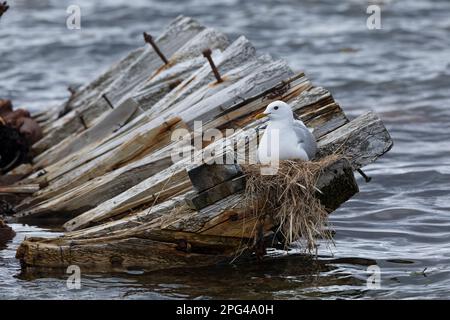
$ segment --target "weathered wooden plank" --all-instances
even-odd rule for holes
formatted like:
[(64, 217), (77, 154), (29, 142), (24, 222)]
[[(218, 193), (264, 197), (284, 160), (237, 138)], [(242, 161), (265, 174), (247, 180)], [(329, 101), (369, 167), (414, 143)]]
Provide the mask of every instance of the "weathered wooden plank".
[(185, 198), (186, 202), (190, 208), (196, 210), (200, 210), (206, 207), (215, 203), (220, 200), (245, 189), (245, 177), (238, 177), (219, 183), (209, 189), (196, 194), (190, 195)]
[(252, 73), (242, 79), (234, 84), (224, 89), (218, 93), (200, 101), (189, 109), (175, 110), (171, 112), (179, 112), (180, 116), (188, 125), (193, 123), (193, 121), (201, 121), (205, 122), (213, 119), (223, 112), (240, 102), (266, 91), (279, 83), (284, 79), (288, 78), (294, 74), (284, 61), (279, 60), (258, 68)]
[(31, 238), (23, 241), (17, 252), (16, 258), (20, 260), (23, 267), (66, 268), (70, 265), (78, 265), (83, 272), (92, 271), (102, 272), (125, 271), (138, 268), (146, 271), (191, 266), (204, 266), (214, 264), (228, 259), (230, 257), (218, 254), (208, 254), (186, 253), (177, 244), (161, 242), (138, 238), (131, 238), (98, 242), (94, 241), (90, 243), (77, 244), (76, 242), (56, 242), (44, 243), (38, 238)]
[[(148, 118), (146, 117), (151, 117), (155, 114), (160, 114), (188, 97), (193, 97), (201, 100), (217, 92), (224, 87), (234, 83), (244, 76), (250, 73), (256, 66), (268, 63), (272, 60), (269, 56), (262, 56), (255, 60), (255, 49), (252, 45), (246, 38), (241, 36), (230, 45), (226, 50), (221, 53), (213, 51), (212, 57), (220, 71), (225, 81), (219, 85), (211, 86), (210, 84), (214, 83), (214, 76), (210, 67), (206, 61), (202, 68), (195, 72), (189, 77), (183, 81), (169, 93), (151, 107), (148, 112), (132, 121), (128, 126), (122, 129), (119, 133), (127, 131), (146, 122)], [(202, 94), (196, 93), (202, 88), (204, 88)], [(191, 100), (190, 104), (196, 103)]]
[[(41, 193), (42, 198), (39, 200), (44, 200), (63, 193), (84, 183), (108, 172), (123, 163), (137, 156), (137, 155), (157, 142), (159, 136), (168, 130), (172, 130), (173, 126), (180, 122), (180, 118), (174, 118), (162, 123), (150, 130), (138, 136), (133, 140), (126, 142), (118, 148), (101, 156), (93, 161), (89, 162), (87, 167), (83, 167), (70, 172), (64, 177), (68, 180), (57, 181), (48, 187), (44, 189)], [(30, 215), (30, 212), (23, 212), (17, 215), (22, 218)]]
[(207, 121), (206, 126), (209, 128), (213, 128), (224, 129), (229, 128), (240, 129), (249, 124), (254, 123), (254, 115), (267, 106), (271, 102), (278, 100), (290, 101), (291, 100), (312, 88), (310, 81), (305, 76), (303, 72), (302, 72), (286, 79), (284, 79), (272, 87), (253, 96), (245, 100), (236, 102), (234, 105), (224, 110), (211, 120)]
[[(72, 133), (83, 130), (83, 123), (79, 120), (78, 113), (82, 116), (86, 125), (90, 126), (94, 123), (98, 116), (110, 108), (98, 93), (93, 100), (70, 112), (63, 117), (54, 122), (49, 133), (35, 145), (32, 147), (36, 153), (40, 153), (62, 140)], [(107, 93), (113, 104), (118, 104), (121, 99), (128, 98), (133, 88), (151, 76), (161, 65), (159, 58), (155, 52), (151, 48), (147, 48), (135, 61), (119, 74), (113, 82), (106, 88), (101, 93)], [(181, 18), (170, 24), (163, 34), (155, 40), (168, 57), (170, 57), (187, 42), (204, 29), (206, 29), (195, 21), (189, 18)]]
[[(68, 231), (79, 229), (118, 215), (125, 211), (150, 202), (154, 205), (168, 197), (173, 196), (180, 191), (180, 186), (185, 191), (191, 190), (192, 186), (188, 174), (189, 169), (197, 166), (189, 157), (180, 161), (175, 163), (166, 169), (161, 171), (122, 193), (111, 199), (102, 203), (95, 208), (67, 222), (64, 226)], [(202, 150), (196, 152), (197, 155), (202, 153)]]
[(131, 98), (126, 100), (121, 104), (106, 114), (104, 118), (100, 120), (97, 124), (74, 137), (68, 137), (60, 143), (38, 156), (34, 160), (34, 168), (43, 168), (75, 152), (82, 152), (85, 147), (102, 139), (113, 133), (125, 125), (130, 118), (135, 114), (140, 112), (139, 107), (136, 101)]
[(0, 194), (3, 193), (9, 193), (28, 194), (32, 194), (40, 190), (40, 186), (37, 184), (33, 184), (29, 185), (25, 185), (5, 186), (0, 186)]
[[(134, 94), (129, 93), (128, 96), (131, 94), (139, 105), (139, 111), (143, 111), (160, 99), (181, 82), (181, 80), (200, 67), (204, 64), (204, 59), (198, 57), (193, 59), (178, 63), (159, 71), (157, 75), (149, 78), (140, 88), (133, 91), (139, 91)], [(48, 156), (47, 154), (42, 154), (36, 161), (42, 160), (46, 161), (42, 164), (42, 161), (36, 164), (35, 168), (41, 168), (45, 165), (56, 162), (54, 161), (62, 158), (68, 154), (60, 151), (62, 145), (64, 146), (74, 139), (80, 139), (84, 138), (83, 133), (78, 134), (79, 138), (70, 136), (64, 141), (53, 148), (53, 158)], [(89, 127), (89, 129), (97, 130), (97, 128), (103, 126), (103, 120), (95, 120), (96, 122), (91, 124), (87, 122), (86, 115), (83, 115), (83, 120)], [(95, 140), (89, 141), (89, 144), (84, 144), (87, 145), (92, 144), (97, 145), (110, 136), (120, 130), (116, 130), (106, 135), (100, 136)], [(104, 117), (104, 114), (109, 114), (114, 112), (114, 110), (106, 110), (100, 117)], [(129, 117), (135, 117), (142, 112), (136, 112)], [(54, 157), (55, 153), (59, 155), (57, 158)], [(79, 151), (75, 149), (71, 152)], [(103, 105), (105, 103), (102, 99)]]
[[(262, 91), (266, 91), (270, 87), (272, 87), (283, 79), (292, 74), (292, 72), (283, 61), (276, 61), (258, 67), (256, 70), (252, 70), (247, 76), (238, 78), (238, 81), (230, 85), (225, 81), (217, 85), (209, 86), (216, 93), (206, 98), (204, 94), (193, 93), (190, 97), (196, 97), (194, 101), (188, 97), (173, 107), (168, 109), (162, 116), (167, 117), (169, 116), (180, 115), (184, 122), (190, 124), (195, 120), (206, 120), (201, 117), (216, 114), (222, 112), (227, 105), (231, 107), (237, 98), (244, 100)], [(122, 136), (121, 140), (130, 140), (135, 135), (152, 128), (153, 122), (158, 120), (158, 118), (151, 118), (148, 122), (132, 131)], [(220, 89), (216, 91), (214, 89), (216, 86)]]
[(174, 195), (180, 191), (190, 189), (191, 185), (186, 172), (184, 163), (177, 163), (172, 166), (154, 175), (115, 197), (102, 203), (95, 208), (82, 214), (75, 218), (67, 222), (64, 226), (67, 230), (75, 230), (104, 220), (115, 216), (125, 211), (147, 203), (157, 203), (158, 199), (162, 200)]
[(161, 221), (155, 222), (160, 218), (169, 215), (177, 210), (185, 204), (185, 197), (193, 192), (193, 191), (177, 196), (175, 196), (163, 202), (151, 206), (145, 209), (136, 211), (132, 214), (126, 216), (117, 220), (110, 221), (80, 230), (68, 232), (65, 234), (65, 238), (84, 239), (97, 237), (113, 236), (120, 233), (124, 230), (132, 230), (136, 227), (140, 227), (146, 225), (154, 224), (155, 227), (161, 224)]
[[(133, 97), (139, 104), (140, 108), (144, 111), (152, 108), (152, 106), (163, 98), (181, 83), (182, 81), (204, 65), (204, 59), (199, 56), (173, 65), (169, 68), (165, 68), (157, 71), (157, 74), (152, 76), (140, 86), (134, 90)], [(220, 52), (220, 50), (215, 50), (215, 52)]]
[(364, 114), (345, 125), (324, 136), (318, 143), (319, 149), (319, 157), (327, 154), (338, 153), (342, 154), (349, 158), (352, 164), (353, 169), (355, 170), (371, 163), (391, 149), (393, 145), (393, 141), (380, 118), (373, 112)]
[(242, 175), (242, 171), (240, 167), (236, 164), (218, 164), (214, 163), (212, 164), (203, 164), (196, 167), (188, 171), (188, 175), (193, 186), (195, 190), (199, 193), (215, 186), (225, 181), (227, 181), (240, 175)]
[[(225, 87), (237, 81), (243, 76), (251, 72), (256, 66), (265, 64), (269, 61), (267, 57), (261, 58), (255, 61), (254, 56), (254, 49), (248, 41), (244, 38), (240, 38), (233, 43), (222, 55), (222, 69), (226, 70), (249, 58), (250, 62), (237, 70), (232, 70), (227, 78), (228, 80), (221, 84), (221, 88)], [(68, 157), (63, 161), (56, 163), (52, 166), (46, 168), (45, 173), (51, 173), (44, 178), (50, 181), (66, 172), (70, 171), (80, 165), (100, 156), (106, 152), (121, 145), (127, 140), (129, 136), (123, 135), (123, 132), (129, 130), (130, 126), (133, 127), (133, 123), (131, 123), (115, 134), (111, 136), (111, 142), (84, 153), (81, 159), (74, 157)], [(177, 93), (177, 97), (182, 97), (194, 88), (198, 88), (204, 85), (209, 88), (207, 81), (211, 72), (209, 66), (205, 66), (195, 74), (195, 79), (188, 83), (182, 84), (184, 90)], [(145, 122), (155, 118), (148, 113), (138, 118)], [(200, 98), (205, 97), (216, 92), (214, 87), (201, 95)], [(161, 117), (162, 110), (157, 108), (151, 111)], [(39, 172), (33, 176), (29, 179), (38, 179)], [(52, 171), (56, 172), (51, 176)]]
[[(111, 66), (105, 71), (88, 84), (83, 86), (75, 91), (75, 92), (60, 108), (59, 113), (63, 116), (72, 110), (80, 107), (84, 104), (88, 104), (90, 99), (94, 99), (94, 97), (99, 96), (116, 78), (119, 74), (123, 72), (135, 62), (145, 51), (145, 47), (140, 47), (129, 52), (126, 56), (116, 63)], [(52, 113), (57, 113), (56, 110)]]
[[(256, 59), (254, 55), (255, 50), (245, 37), (240, 37), (221, 54), (216, 57), (222, 72), (230, 71), (223, 76), (225, 80), (219, 85), (210, 86), (214, 77), (212, 74), (209, 64), (207, 63), (189, 78), (184, 81), (145, 113), (138, 117), (120, 130), (115, 134), (111, 136), (109, 140), (101, 149), (108, 148), (115, 148), (129, 138), (128, 134), (134, 129), (149, 121), (162, 116), (167, 116), (168, 109), (171, 109), (175, 102), (180, 101), (186, 104), (180, 108), (187, 108), (201, 100), (215, 94), (224, 88), (238, 81), (243, 77), (251, 73), (256, 67), (264, 65), (272, 61), (269, 56), (263, 56)], [(169, 114), (177, 114), (175, 111)], [(95, 151), (89, 153), (95, 155)]]
[[(136, 185), (148, 177), (153, 175), (163, 170), (172, 164), (171, 157), (154, 157), (153, 160), (141, 165), (137, 163), (131, 168), (125, 170), (119, 169), (98, 177), (68, 191), (45, 201), (37, 198), (29, 199), (16, 207), (16, 211), (21, 212), (23, 217), (27, 216), (31, 216), (35, 217), (39, 216), (54, 217), (62, 216), (67, 217), (73, 217), (83, 212), (90, 210), (100, 203), (104, 202), (114, 197), (124, 191)], [(38, 203), (39, 205), (32, 207)]]
[(27, 163), (23, 164), (22, 164), (15, 168), (11, 170), (6, 174), (5, 173), (4, 177), (22, 177), (18, 180), (24, 179), (30, 175), (33, 171), (33, 167), (31, 164)]

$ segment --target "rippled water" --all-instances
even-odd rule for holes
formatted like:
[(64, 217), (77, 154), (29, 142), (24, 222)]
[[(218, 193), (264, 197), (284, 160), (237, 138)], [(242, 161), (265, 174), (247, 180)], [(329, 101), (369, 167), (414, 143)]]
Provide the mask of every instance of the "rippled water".
[[(67, 97), (66, 87), (70, 84), (83, 83), (133, 48), (142, 44), (141, 34), (144, 29), (156, 34), (179, 13), (197, 18), (200, 22), (226, 32), (233, 38), (244, 33), (259, 50), (287, 59), (295, 70), (304, 70), (314, 83), (329, 88), (351, 118), (372, 109), (381, 115), (395, 142), (393, 150), (374, 164), (364, 169), (374, 179), (367, 185), (360, 179), (361, 192), (331, 216), (336, 233), (333, 256), (326, 250), (322, 250), (323, 257), (315, 264), (298, 256), (252, 265), (215, 267), (202, 270), (165, 271), (146, 275), (92, 275), (83, 277), (83, 288), (78, 291), (67, 291), (64, 276), (36, 275), (19, 275), (19, 264), (14, 258), (16, 248), (25, 235), (56, 235), (35, 227), (13, 225), (19, 235), (0, 254), (0, 297), (5, 298), (279, 298), (450, 298), (450, 98), (450, 2), (434, 0), (412, 1), (377, 1), (382, 7), (382, 30), (367, 30), (366, 23), (368, 2), (355, 0), (331, 1), (245, 1), (231, 0), (214, 3), (206, 0), (188, 1), (133, 1), (113, 0), (95, 4), (91, 1), (24, 0), (11, 2), (12, 8), (0, 19), (0, 96), (14, 100), (17, 105), (37, 109), (56, 103)], [(82, 12), (82, 31), (70, 31), (65, 28), (66, 7), (70, 4), (80, 4)], [(374, 264), (381, 268), (381, 290), (370, 290), (366, 285), (367, 267)]]

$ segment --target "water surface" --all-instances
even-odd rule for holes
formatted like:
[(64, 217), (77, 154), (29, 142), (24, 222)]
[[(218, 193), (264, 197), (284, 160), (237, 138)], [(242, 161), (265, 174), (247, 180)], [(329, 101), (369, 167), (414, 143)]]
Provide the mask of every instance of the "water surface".
[[(367, 30), (366, 23), (368, 2), (354, 0), (328, 1), (245, 1), (229, 0), (217, 2), (202, 0), (182, 1), (115, 0), (99, 2), (87, 1), (30, 1), (11, 1), (11, 9), (0, 19), (0, 96), (13, 99), (16, 105), (41, 110), (68, 97), (67, 86), (86, 82), (132, 49), (142, 44), (142, 30), (157, 34), (169, 21), (179, 14), (195, 17), (202, 23), (227, 33), (233, 39), (242, 34), (248, 37), (261, 52), (286, 59), (295, 70), (304, 70), (313, 83), (329, 89), (350, 118), (374, 109), (383, 119), (395, 142), (393, 150), (364, 171), (374, 179), (368, 185), (360, 179), (360, 193), (331, 215), (331, 221), (336, 231), (334, 252), (323, 249), (319, 261), (314, 263), (299, 256), (258, 264), (207, 268), (203, 270), (164, 271), (150, 274), (108, 275), (84, 275), (81, 290), (67, 291), (64, 276), (36, 275), (20, 275), (20, 266), (14, 258), (16, 247), (26, 235), (48, 236), (56, 233), (32, 226), (13, 225), (18, 235), (0, 254), (0, 298), (59, 298), (154, 299), (177, 298), (274, 298), (279, 299), (302, 298), (450, 298), (450, 128), (450, 18), (450, 2), (435, 0), (409, 1), (405, 0), (377, 1), (382, 7), (382, 30)], [(69, 4), (79, 4), (82, 11), (82, 29), (78, 31), (67, 30), (65, 23), (66, 9)], [(367, 266), (377, 264), (381, 271), (381, 290), (371, 290), (366, 286)]]

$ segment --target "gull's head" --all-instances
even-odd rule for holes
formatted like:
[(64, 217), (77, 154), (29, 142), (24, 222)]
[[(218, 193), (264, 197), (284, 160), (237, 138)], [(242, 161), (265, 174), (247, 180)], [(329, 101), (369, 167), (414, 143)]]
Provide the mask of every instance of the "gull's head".
[(294, 118), (293, 119), (293, 115), (292, 108), (287, 103), (278, 100), (273, 102), (268, 105), (264, 112), (258, 115), (257, 114), (257, 118), (267, 117), (271, 120), (289, 121), (292, 122)]

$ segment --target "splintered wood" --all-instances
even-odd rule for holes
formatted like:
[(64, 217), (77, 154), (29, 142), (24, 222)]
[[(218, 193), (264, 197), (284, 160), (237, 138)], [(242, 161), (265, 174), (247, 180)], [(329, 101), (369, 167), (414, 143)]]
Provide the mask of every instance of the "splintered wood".
[[(343, 156), (322, 170), (316, 186), (324, 193), (318, 197), (330, 213), (359, 191), (352, 172), (372, 162), (392, 148), (392, 139), (376, 113), (370, 112), (350, 121), (328, 91), (311, 83), (303, 73), (294, 73), (283, 60), (275, 60), (268, 55), (260, 55), (244, 36), (231, 43), (225, 35), (186, 17), (177, 17), (154, 42), (168, 62), (163, 62), (151, 46), (146, 45), (133, 51), (94, 80), (77, 91), (61, 106), (35, 116), (44, 127), (45, 137), (33, 146), (36, 156), (32, 165), (17, 167), (12, 174), (20, 174), (25, 177), (13, 186), (0, 187), (0, 192), (17, 192), (31, 195), (15, 207), (15, 218), (20, 221), (36, 221), (50, 219), (60, 222), (67, 231), (64, 235), (55, 239), (29, 238), (23, 241), (16, 253), (24, 268), (61, 268), (76, 264), (84, 270), (103, 271), (122, 271), (134, 268), (153, 270), (187, 266), (203, 266), (231, 260), (252, 253), (255, 240), (255, 224), (259, 224), (265, 239), (274, 238), (277, 222), (269, 217), (261, 222), (244, 203), (245, 178), (239, 165), (243, 159), (235, 157), (235, 163), (223, 165), (219, 164), (192, 163), (188, 158), (174, 159), (173, 154), (180, 142), (172, 139), (173, 133), (183, 130), (188, 138), (196, 141), (195, 121), (202, 121), (203, 131), (212, 130), (225, 134), (232, 128), (234, 133), (221, 139), (205, 141), (191, 154), (194, 158), (206, 151), (219, 149), (226, 142), (225, 154), (233, 154), (242, 145), (248, 149), (247, 157), (254, 156), (258, 134), (264, 130), (266, 123), (253, 117), (274, 100), (283, 100), (291, 105), (296, 116), (313, 130), (319, 146), (318, 158), (339, 152)], [(209, 62), (201, 53), (206, 49), (211, 49), (210, 56), (217, 70), (213, 72)], [(221, 81), (217, 81), (217, 71)]]

